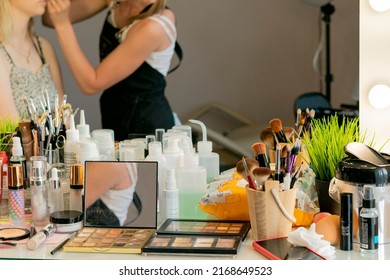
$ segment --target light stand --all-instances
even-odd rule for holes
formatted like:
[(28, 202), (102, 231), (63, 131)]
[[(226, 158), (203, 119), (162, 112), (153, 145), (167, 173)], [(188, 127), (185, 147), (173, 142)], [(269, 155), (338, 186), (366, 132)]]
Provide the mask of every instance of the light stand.
[(330, 16), (334, 13), (335, 9), (333, 5), (329, 3), (328, 4), (321, 6), (321, 11), (323, 14), (323, 18), (322, 18), (325, 23), (326, 29), (326, 72), (325, 76), (326, 90), (326, 97), (330, 104), (331, 98), (331, 83), (333, 80), (333, 75), (331, 74), (330, 59), (331, 58), (330, 51)]

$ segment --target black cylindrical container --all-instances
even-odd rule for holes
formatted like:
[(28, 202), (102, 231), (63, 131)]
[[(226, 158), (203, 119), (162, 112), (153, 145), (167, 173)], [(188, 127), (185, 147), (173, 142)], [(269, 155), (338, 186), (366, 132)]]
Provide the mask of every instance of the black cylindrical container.
[(353, 194), (348, 192), (344, 192), (340, 194), (340, 249), (343, 250), (348, 251), (353, 249)]

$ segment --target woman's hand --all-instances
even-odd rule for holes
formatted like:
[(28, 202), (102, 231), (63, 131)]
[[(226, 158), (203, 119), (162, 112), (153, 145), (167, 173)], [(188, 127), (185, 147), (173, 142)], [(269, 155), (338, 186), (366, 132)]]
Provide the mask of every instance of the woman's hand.
[(71, 24), (70, 19), (69, 13), (70, 11), (70, 0), (49, 0), (47, 6), (50, 17), (53, 24), (56, 29), (62, 26), (63, 25)]

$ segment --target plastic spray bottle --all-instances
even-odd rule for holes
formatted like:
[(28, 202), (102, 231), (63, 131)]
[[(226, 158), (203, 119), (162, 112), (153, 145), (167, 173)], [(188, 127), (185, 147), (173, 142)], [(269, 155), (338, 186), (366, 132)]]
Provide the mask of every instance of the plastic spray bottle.
[(364, 185), (363, 190), (363, 206), (360, 211), (359, 227), (360, 239), (360, 247), (362, 252), (368, 252), (373, 251), (378, 249), (378, 212), (375, 203), (374, 190), (374, 186), (370, 185)]
[(163, 192), (164, 194), (164, 204), (163, 202), (164, 208), (163, 215), (165, 219), (171, 218), (172, 219), (178, 219), (180, 215), (179, 214), (179, 192), (177, 186), (175, 169), (173, 168), (168, 168), (167, 171), (166, 182), (165, 187)]
[(189, 122), (197, 124), (201, 126), (203, 139), (197, 143), (197, 148), (199, 155), (199, 165), (205, 167), (207, 172), (207, 182), (210, 183), (215, 177), (219, 176), (220, 170), (220, 161), (219, 154), (212, 152), (212, 142), (207, 140), (207, 134), (206, 127), (203, 122), (196, 120), (190, 119)]

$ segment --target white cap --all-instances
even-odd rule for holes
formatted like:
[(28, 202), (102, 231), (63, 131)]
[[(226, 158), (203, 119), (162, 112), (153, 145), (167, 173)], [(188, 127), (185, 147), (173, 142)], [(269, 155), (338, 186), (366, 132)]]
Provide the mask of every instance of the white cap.
[(153, 141), (155, 142), (150, 142), (148, 145), (148, 149), (150, 157), (151, 156), (157, 156), (162, 155), (162, 143), (157, 141)]
[(79, 132), (75, 127), (74, 115), (72, 113), (70, 116), (70, 125), (69, 129), (66, 130), (66, 140), (70, 141), (75, 140), (79, 140)]
[(22, 151), (21, 141), (20, 137), (16, 136), (12, 138), (13, 142), (12, 151), (12, 155), (15, 156), (23, 156), (23, 149)]
[(79, 138), (82, 139), (89, 138), (91, 137), (90, 132), (90, 127), (85, 121), (85, 115), (84, 110), (80, 110), (80, 122), (77, 126), (77, 128), (79, 132)]
[(87, 160), (99, 160), (99, 152), (98, 147), (97, 140), (87, 139), (81, 139), (83, 140), (78, 141), (77, 146), (76, 161), (83, 164)]

